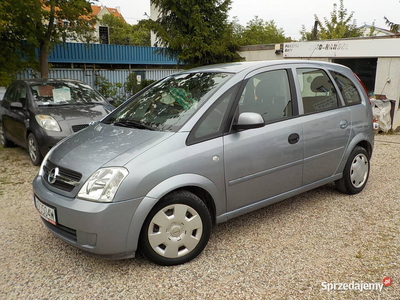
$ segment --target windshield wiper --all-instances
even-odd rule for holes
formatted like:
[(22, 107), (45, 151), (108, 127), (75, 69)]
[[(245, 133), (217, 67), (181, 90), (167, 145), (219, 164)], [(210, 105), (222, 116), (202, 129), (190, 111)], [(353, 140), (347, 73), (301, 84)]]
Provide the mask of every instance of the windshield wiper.
[(103, 103), (99, 102), (74, 102), (69, 104), (73, 105), (103, 105)]
[(41, 107), (54, 106), (52, 107), (57, 106), (68, 106), (72, 104), (66, 103), (47, 103), (45, 104), (39, 104), (37, 105)]
[(110, 124), (114, 125), (119, 126), (132, 128), (145, 129), (153, 131), (155, 130), (153, 127), (137, 122), (129, 120), (119, 120), (112, 123)]

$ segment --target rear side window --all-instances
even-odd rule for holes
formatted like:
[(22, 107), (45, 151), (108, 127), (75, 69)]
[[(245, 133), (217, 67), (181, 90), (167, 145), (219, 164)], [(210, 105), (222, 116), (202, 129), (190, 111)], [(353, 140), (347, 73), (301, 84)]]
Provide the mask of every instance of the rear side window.
[(339, 73), (332, 71), (330, 72), (333, 76), (345, 101), (346, 105), (352, 105), (361, 103), (361, 97), (355, 85), (350, 79), (343, 75)]
[(311, 113), (319, 111), (333, 109), (339, 107), (337, 92), (332, 82), (328, 76), (323, 70), (317, 69), (297, 69), (297, 74), (300, 85), (303, 105), (304, 109), (304, 113)]

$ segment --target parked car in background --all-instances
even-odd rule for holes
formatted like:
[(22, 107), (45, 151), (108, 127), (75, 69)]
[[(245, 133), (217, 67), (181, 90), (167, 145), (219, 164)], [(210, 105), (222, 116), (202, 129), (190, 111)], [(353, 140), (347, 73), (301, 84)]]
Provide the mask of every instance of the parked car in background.
[(6, 91), (6, 88), (5, 87), (1, 87), (0, 85), (0, 103), (3, 98)]
[(8, 88), (0, 105), (0, 143), (4, 148), (15, 144), (28, 149), (31, 161), (35, 165), (39, 165), (46, 154), (54, 145), (66, 137), (88, 126), (90, 122), (99, 121), (115, 108), (97, 92), (88, 85), (80, 81), (64, 79), (30, 79), (14, 81)]
[(232, 218), (334, 181), (338, 190), (350, 194), (360, 193), (367, 184), (374, 141), (371, 105), (362, 84), (349, 68), (340, 65), (320, 62), (286, 60), (282, 61), (248, 62), (209, 66), (185, 71), (159, 81), (123, 104), (97, 124), (64, 140), (48, 153), (33, 184), (35, 205), (48, 229), (56, 236), (74, 246), (97, 255), (117, 259), (133, 257), (138, 249), (150, 260), (160, 265), (174, 265), (187, 262), (201, 253), (208, 241), (213, 224), (224, 222)]

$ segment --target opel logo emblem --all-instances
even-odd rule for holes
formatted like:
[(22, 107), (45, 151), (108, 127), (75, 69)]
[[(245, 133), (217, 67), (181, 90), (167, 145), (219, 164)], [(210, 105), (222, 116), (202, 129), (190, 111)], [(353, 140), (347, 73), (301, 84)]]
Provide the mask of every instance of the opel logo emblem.
[(49, 173), (47, 178), (49, 183), (52, 184), (56, 183), (57, 177), (59, 174), (59, 168), (57, 167), (55, 168), (53, 168)]

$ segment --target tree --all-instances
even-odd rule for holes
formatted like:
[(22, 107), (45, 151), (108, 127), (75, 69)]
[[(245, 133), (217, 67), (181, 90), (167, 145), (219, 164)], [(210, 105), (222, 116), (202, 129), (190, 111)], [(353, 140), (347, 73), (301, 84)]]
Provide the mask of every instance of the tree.
[(124, 45), (143, 46), (150, 46), (150, 31), (148, 23), (148, 20), (143, 20), (139, 21), (137, 25), (131, 25), (127, 23), (122, 19), (115, 16), (111, 14), (105, 14), (101, 20), (101, 24), (109, 27), (110, 39), (110, 44)]
[(391, 32), (392, 32), (396, 34), (400, 34), (400, 24), (396, 23), (395, 23), (391, 21), (385, 16), (384, 18), (386, 25), (388, 25)]
[[(64, 42), (67, 38), (81, 39), (88, 41), (92, 40), (93, 38), (91, 34), (94, 29), (94, 25), (96, 21), (96, 17), (92, 15), (91, 3), (86, 0), (43, 0), (41, 9), (39, 11), (38, 15), (41, 19), (35, 19), (35, 31), (38, 47), (39, 45), (39, 58), (40, 72), (42, 77), (48, 77), (48, 55), (53, 45)], [(27, 0), (31, 2), (36, 0)]]
[[(336, 4), (334, 4), (333, 10), (330, 14), (330, 20), (325, 17), (323, 24), (320, 20), (316, 14), (315, 19), (319, 27), (319, 30), (316, 35), (316, 39), (321, 40), (333, 39), (354, 37), (358, 37), (362, 36), (362, 32), (358, 27), (357, 29), (356, 20), (351, 20), (353, 19), (354, 11), (348, 14), (347, 9), (344, 8), (343, 0), (340, 0), (339, 11)], [(301, 35), (301, 40), (305, 41), (308, 40), (313, 40), (313, 29), (311, 32), (307, 32), (303, 24), (302, 30), (300, 31)]]
[(237, 16), (234, 16), (232, 22), (230, 23), (231, 29), (232, 27), (233, 35), (234, 39), (238, 40), (240, 42), (241, 37), (242, 38), (244, 30), (245, 30), (244, 26), (239, 23), (240, 22)]
[(188, 67), (192, 67), (216, 63), (221, 63), (241, 60), (241, 57), (236, 52), (240, 46), (233, 38), (233, 29), (227, 20), (227, 13), (230, 8), (231, 0), (190, 0), (186, 1), (174, 0), (151, 0), (151, 2), (158, 10), (160, 14), (156, 21), (151, 21), (151, 27), (158, 39), (157, 45), (167, 47), (163, 52), (171, 57), (177, 57), (178, 61), (184, 64)]
[[(22, 1), (2, 0), (0, 10), (0, 19), (6, 24), (7, 28), (1, 31), (1, 38), (7, 41), (7, 46), (2, 46), (0, 56), (6, 54), (10, 55), (9, 50), (11, 46), (16, 46), (17, 55), (10, 56), (11, 59), (21, 54), (27, 63), (32, 63), (32, 60), (35, 55), (35, 47), (39, 52), (39, 70), (42, 77), (48, 77), (48, 55), (53, 46), (58, 43), (63, 43), (66, 39), (71, 38), (87, 41), (93, 39), (92, 34), (96, 17), (92, 15), (91, 3), (87, 0), (26, 0)], [(23, 45), (16, 45), (22, 41)]]
[(242, 33), (242, 35), (239, 41), (240, 45), (257, 45), (262, 44), (281, 43), (287, 40), (284, 34), (284, 30), (281, 28), (277, 28), (275, 23), (273, 20), (269, 21), (265, 21), (257, 16), (255, 16), (252, 20), (248, 22)]
[(396, 33), (394, 34), (399, 34), (400, 32), (400, 24), (395, 23), (391, 21), (386, 17), (384, 17), (386, 25), (388, 25), (391, 32)]
[(26, 11), (34, 13), (36, 7), (32, 1), (17, 1), (11, 5), (11, 1), (0, 1), (0, 74), (0, 86), (7, 86), (14, 78), (16, 74), (28, 68), (32, 68), (36, 69), (38, 66), (36, 59), (35, 46), (25, 40), (24, 42), (21, 42), (26, 36), (25, 28), (32, 26), (32, 24), (29, 17), (24, 18), (20, 18), (21, 15), (26, 15)]

